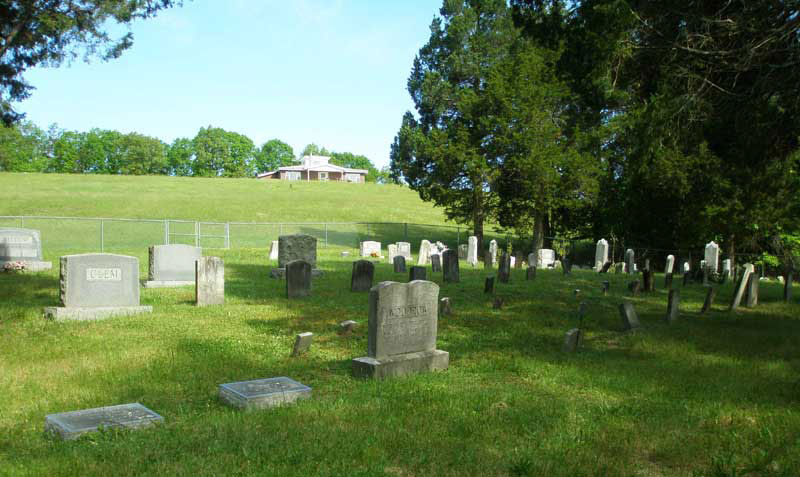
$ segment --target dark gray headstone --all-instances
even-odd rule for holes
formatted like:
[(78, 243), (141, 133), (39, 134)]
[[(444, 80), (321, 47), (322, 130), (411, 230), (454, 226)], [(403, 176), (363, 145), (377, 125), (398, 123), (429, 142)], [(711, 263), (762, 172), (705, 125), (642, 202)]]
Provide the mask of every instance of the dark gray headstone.
[(631, 274), (635, 273), (635, 255), (633, 249), (628, 249), (625, 253), (625, 262), (628, 274)]
[(409, 269), (409, 282), (417, 280), (426, 280), (426, 268), (422, 266), (411, 266)]
[(200, 257), (195, 263), (195, 280), (196, 302), (197, 306), (216, 305), (224, 304), (224, 263), (222, 259), (218, 257)]
[(716, 289), (713, 287), (708, 287), (702, 307), (700, 313), (703, 314), (707, 312), (713, 304), (714, 299), (716, 295)]
[(460, 281), (459, 264), (458, 258), (456, 254), (453, 250), (445, 250), (443, 254), (443, 278), (444, 282), (457, 283)]
[(367, 357), (353, 359), (353, 371), (356, 376), (379, 378), (440, 369), (446, 369), (449, 363), (449, 354), (436, 348), (439, 286), (432, 282), (417, 280), (409, 283), (381, 282), (370, 291), (369, 306), (369, 321)]
[(484, 293), (487, 294), (493, 294), (494, 292), (494, 281), (495, 277), (493, 276), (488, 276), (490, 277), (486, 277), (485, 282)]
[(393, 265), (395, 273), (406, 273), (406, 262), (405, 257), (401, 255), (398, 255), (393, 258)]
[(627, 330), (635, 329), (641, 327), (634, 307), (632, 303), (628, 301), (625, 301), (619, 305), (619, 312), (623, 323), (623, 327)]
[(194, 282), (195, 278), (195, 262), (202, 257), (202, 248), (180, 244), (172, 244), (170, 245), (157, 245), (149, 247), (149, 265), (148, 280), (159, 282)]
[(750, 275), (746, 290), (746, 307), (753, 307), (758, 305), (759, 284), (760, 280), (760, 274), (757, 272), (755, 272)]
[(510, 257), (504, 252), (500, 256), (498, 271), (498, 278), (499, 282), (504, 283), (508, 283), (510, 280), (510, 268), (511, 270), (510, 261)]
[(531, 281), (531, 280), (535, 280), (536, 276), (536, 271), (537, 269), (535, 265), (531, 265), (527, 267), (526, 272), (526, 280)]
[(676, 289), (669, 290), (667, 311), (666, 318), (667, 323), (673, 323), (678, 319), (679, 315), (680, 290)]
[(374, 264), (370, 261), (364, 260), (359, 260), (353, 263), (351, 278), (351, 291), (356, 292), (368, 292), (373, 285), (374, 272), (375, 268)]
[(296, 337), (293, 348), (291, 356), (296, 357), (301, 355), (307, 352), (311, 347), (313, 339), (313, 333), (309, 332), (305, 332), (296, 335)]
[(280, 236), (278, 240), (279, 244), (278, 253), (278, 264), (279, 268), (285, 268), (290, 261), (301, 260), (310, 264), (311, 268), (316, 268), (317, 252), (317, 239), (313, 236), (301, 234), (289, 235)]
[(653, 278), (653, 272), (649, 269), (644, 269), (642, 273), (643, 287), (645, 292), (650, 292), (654, 291)]
[(119, 428), (136, 429), (150, 426), (164, 421), (163, 417), (139, 403), (126, 404), (54, 414), (50, 414), (45, 417), (45, 431), (64, 440), (71, 440), (76, 439), (81, 435), (91, 432), (95, 432), (103, 428)]
[(277, 377), (257, 380), (227, 383), (219, 385), (219, 396), (222, 401), (234, 407), (242, 409), (261, 409), (291, 404), (301, 399), (307, 399), (311, 397), (312, 388), (286, 377)]
[(312, 283), (311, 264), (302, 260), (296, 260), (289, 262), (286, 266), (286, 288), (287, 298), (294, 298), (310, 296), (311, 294)]
[(439, 254), (433, 254), (430, 256), (431, 260), (431, 266), (432, 272), (437, 273), (438, 273), (442, 272), (441, 257)]
[(564, 352), (572, 353), (577, 351), (582, 341), (582, 334), (581, 330), (577, 328), (573, 328), (566, 333), (564, 343), (562, 348)]

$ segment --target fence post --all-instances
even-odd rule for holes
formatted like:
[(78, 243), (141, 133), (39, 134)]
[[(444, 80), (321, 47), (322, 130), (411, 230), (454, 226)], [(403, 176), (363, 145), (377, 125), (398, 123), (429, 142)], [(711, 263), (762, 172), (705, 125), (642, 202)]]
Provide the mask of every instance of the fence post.
[(324, 224), (325, 232), (325, 246), (327, 249), (328, 245), (328, 224), (326, 223)]
[(100, 224), (101, 225), (100, 229), (101, 249), (101, 253), (104, 253), (104, 220), (100, 219)]
[(229, 222), (225, 224), (225, 247), (226, 249), (230, 249), (230, 224)]
[(164, 244), (167, 245), (169, 244), (169, 222), (166, 218), (164, 221)]
[(199, 247), (200, 224), (200, 223), (196, 221), (195, 224), (195, 247)]

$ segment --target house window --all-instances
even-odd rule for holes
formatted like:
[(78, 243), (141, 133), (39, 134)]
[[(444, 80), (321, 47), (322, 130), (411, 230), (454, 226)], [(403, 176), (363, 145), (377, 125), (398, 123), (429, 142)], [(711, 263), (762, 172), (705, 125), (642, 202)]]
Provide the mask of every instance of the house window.
[(329, 180), (328, 176), (328, 172), (318, 172), (318, 180), (321, 181), (327, 181)]
[(345, 178), (347, 182), (356, 182), (356, 183), (360, 182), (360, 174), (348, 174), (350, 173), (346, 174)]
[(299, 171), (288, 171), (287, 170), (286, 175), (287, 180), (300, 180), (301, 176)]

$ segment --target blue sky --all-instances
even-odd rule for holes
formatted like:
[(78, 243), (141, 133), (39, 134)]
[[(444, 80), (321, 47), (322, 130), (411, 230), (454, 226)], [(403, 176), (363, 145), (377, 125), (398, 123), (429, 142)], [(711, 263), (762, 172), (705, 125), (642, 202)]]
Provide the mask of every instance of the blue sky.
[(24, 77), (36, 88), (31, 97), (16, 106), (41, 128), (56, 122), (63, 129), (83, 131), (95, 128), (142, 133), (169, 142), (178, 137), (194, 137), (200, 127), (215, 126), (247, 135), (258, 146), (275, 137), (289, 143), (298, 154), (311, 141), (332, 150), (365, 154), (379, 167), (389, 164), (389, 146), (400, 125), (403, 113), (414, 108), (405, 87), (415, 54), (428, 39), (430, 24), (442, 0), (195, 0), (133, 25), (134, 45), (118, 59), (106, 63), (95, 59), (89, 64), (79, 61), (56, 68), (36, 68), (28, 71)]

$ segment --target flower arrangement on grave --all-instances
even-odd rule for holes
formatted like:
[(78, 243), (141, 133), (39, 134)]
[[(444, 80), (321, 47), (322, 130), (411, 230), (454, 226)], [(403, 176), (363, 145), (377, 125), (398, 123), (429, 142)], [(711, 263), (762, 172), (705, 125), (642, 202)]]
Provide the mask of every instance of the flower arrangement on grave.
[(8, 272), (14, 272), (25, 271), (27, 267), (26, 263), (23, 261), (15, 261), (11, 262), (6, 262), (3, 267), (3, 271)]
[(370, 255), (370, 257), (375, 258), (379, 258), (379, 256), (377, 252), (371, 252)]

